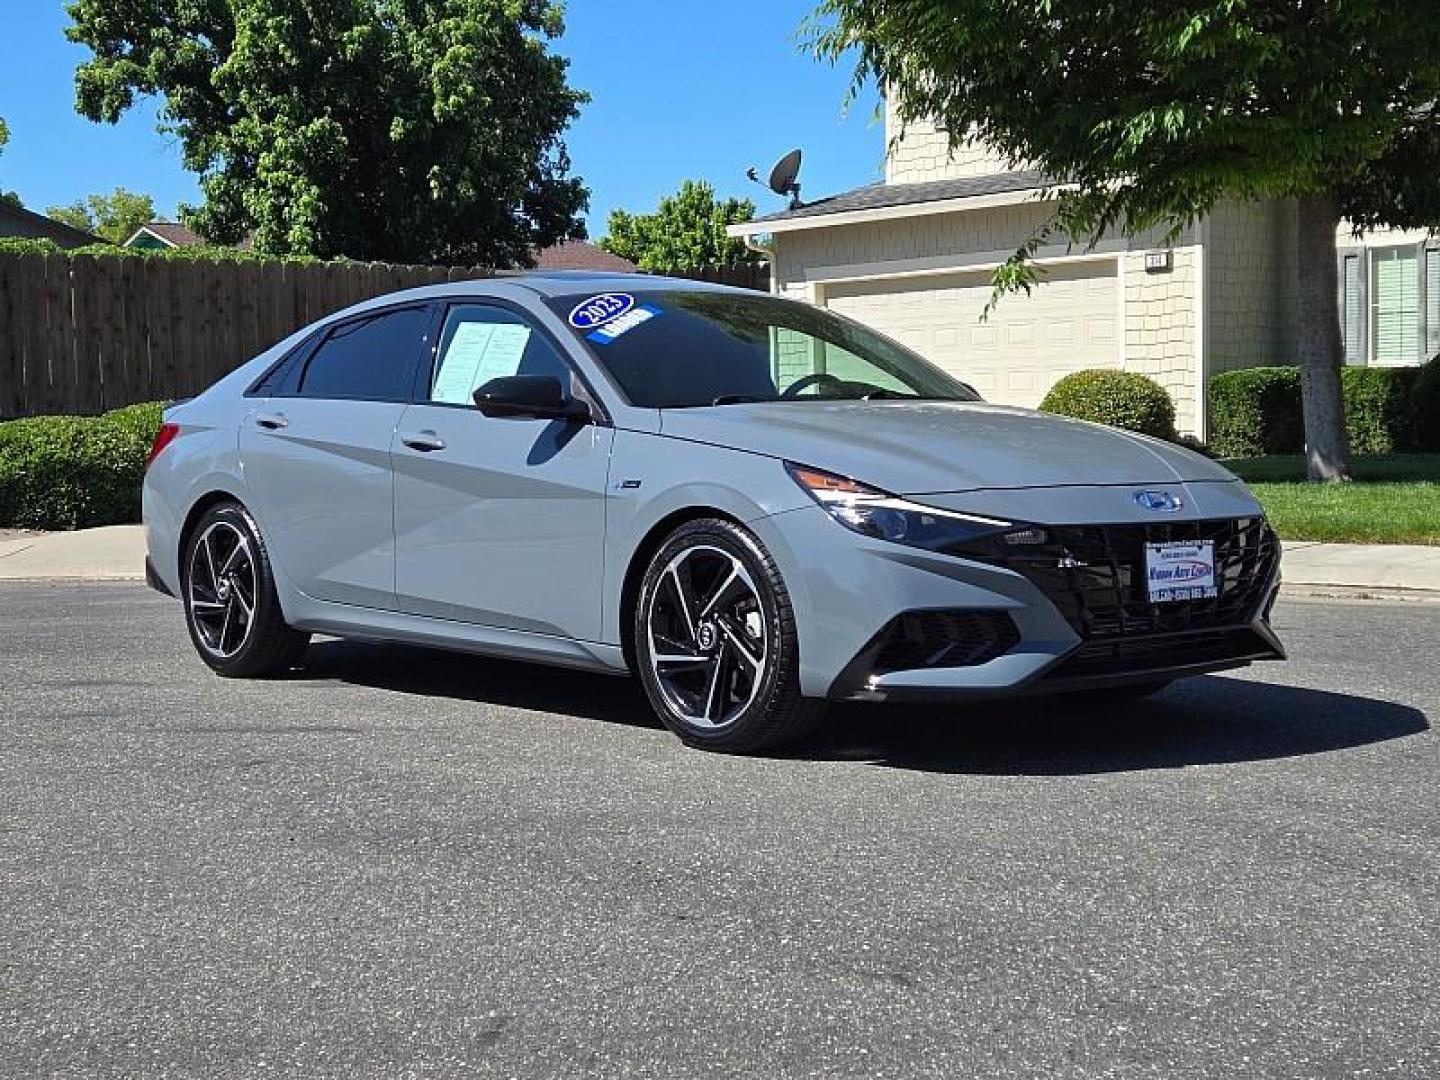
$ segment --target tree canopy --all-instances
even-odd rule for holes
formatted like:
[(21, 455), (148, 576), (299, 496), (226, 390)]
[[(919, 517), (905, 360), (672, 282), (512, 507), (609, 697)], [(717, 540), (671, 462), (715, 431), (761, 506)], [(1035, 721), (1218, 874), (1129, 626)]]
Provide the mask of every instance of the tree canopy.
[(46, 215), (73, 227), (99, 236), (116, 244), (122, 244), (142, 226), (155, 219), (154, 201), (151, 196), (128, 191), (118, 186), (111, 195), (94, 194), (69, 206), (52, 206), (47, 209)]
[(1432, 6), (1399, 0), (1034, 0), (824, 0), (812, 27), (812, 47), (830, 60), (854, 59), (857, 84), (873, 78), (893, 93), (902, 122), (937, 118), (958, 142), (972, 137), (1057, 179), (1054, 218), (996, 274), (998, 289), (1027, 288), (1037, 280), (1031, 258), (1050, 233), (1088, 244), (1115, 229), (1131, 234), (1162, 226), (1173, 239), (1222, 199), (1295, 198), (1300, 218), (1301, 361), (1306, 374), (1307, 430), (1313, 475), (1338, 476), (1346, 467), (1338, 421), (1340, 347), (1334, 293), (1334, 230), (1342, 215), (1361, 227), (1432, 225), (1440, 221), (1440, 121), (1433, 108), (1440, 95), (1440, 23)]
[(68, 37), (94, 53), (76, 72), (77, 110), (94, 121), (114, 122), (143, 95), (162, 98), (162, 128), (179, 137), (186, 167), (200, 174), (204, 205), (186, 209), (186, 223), (215, 242), (234, 243), (250, 232), (260, 252), (411, 262), (528, 266), (533, 249), (582, 234), (588, 191), (571, 172), (562, 134), (588, 97), (567, 85), (567, 61), (548, 50), (563, 30), (561, 7), (550, 0), (150, 0), (70, 0)]
[(642, 269), (656, 271), (696, 268), (713, 265), (731, 265), (755, 260), (759, 257), (740, 240), (727, 236), (725, 226), (750, 220), (756, 208), (751, 201), (732, 198), (718, 202), (713, 186), (704, 181), (685, 180), (675, 194), (663, 197), (653, 214), (632, 214), (622, 210), (612, 210), (607, 223), (608, 233), (599, 243), (604, 249), (635, 263)]
[[(0, 188), (0, 202), (20, 207), (21, 203), (18, 195)], [(0, 118), (0, 154), (9, 140), (9, 130), (3, 118)]]

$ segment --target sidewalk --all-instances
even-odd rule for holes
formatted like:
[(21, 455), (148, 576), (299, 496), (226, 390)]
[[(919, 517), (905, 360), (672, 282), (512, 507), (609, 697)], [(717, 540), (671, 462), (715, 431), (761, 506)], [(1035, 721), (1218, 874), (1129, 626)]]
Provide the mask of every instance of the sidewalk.
[(1286, 541), (1282, 562), (1283, 591), (1292, 595), (1345, 596), (1430, 600), (1440, 601), (1440, 546), (1335, 544), (1299, 541)]
[[(1440, 601), (1440, 546), (1374, 545), (1350, 545), (1287, 541), (1283, 562), (1284, 589), (1290, 595), (1389, 597)], [(0, 580), (143, 580), (145, 545), (140, 526), (114, 526), (68, 533), (0, 533)]]
[(144, 580), (145, 543), (142, 528), (136, 525), (106, 527), (70, 532), (36, 533), (17, 533), (10, 531), (0, 533), (0, 580)]

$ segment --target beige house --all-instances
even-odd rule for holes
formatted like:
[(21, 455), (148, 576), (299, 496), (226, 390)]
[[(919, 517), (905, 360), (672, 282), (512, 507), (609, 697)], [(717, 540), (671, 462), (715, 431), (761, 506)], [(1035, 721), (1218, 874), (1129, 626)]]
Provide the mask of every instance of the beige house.
[[(920, 351), (997, 402), (1035, 407), (1058, 377), (1087, 367), (1114, 367), (1148, 374), (1170, 390), (1182, 432), (1205, 435), (1205, 384), (1209, 375), (1236, 367), (1295, 362), (1295, 215), (1289, 203), (1225, 203), (1167, 248), (1158, 235), (1107, 239), (1091, 252), (1052, 245), (1038, 252), (1045, 282), (1029, 295), (1006, 296), (986, 322), (979, 317), (991, 294), (990, 273), (1046, 220), (1042, 174), (1014, 167), (972, 143), (951, 154), (946, 133), (926, 124), (912, 124), (887, 155), (885, 181), (731, 227), (731, 235), (759, 238), (773, 254), (774, 291), (835, 309), (867, 323)], [(1440, 349), (1440, 244), (1420, 234), (1380, 233), (1358, 242), (1343, 228), (1339, 237), (1343, 326), (1349, 363), (1412, 364)]]

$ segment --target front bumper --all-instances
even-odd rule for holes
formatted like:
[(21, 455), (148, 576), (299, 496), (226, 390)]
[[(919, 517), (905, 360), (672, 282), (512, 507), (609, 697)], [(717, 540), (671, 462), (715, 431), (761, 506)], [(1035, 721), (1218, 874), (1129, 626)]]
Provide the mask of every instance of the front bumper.
[[(1193, 517), (1160, 525), (1132, 520), (1115, 526), (1049, 527), (1076, 546), (1080, 568), (1056, 575), (986, 557), (957, 557), (867, 538), (844, 529), (818, 507), (776, 515), (755, 524), (780, 565), (794, 600), (800, 644), (802, 693), (834, 700), (888, 701), (985, 698), (1050, 693), (1165, 680), (1244, 666), (1257, 660), (1283, 659), (1286, 653), (1267, 622), (1279, 581), (1279, 546), (1256, 510), (1248, 519)], [(1151, 606), (1144, 597), (1143, 573), (1134, 573), (1120, 538), (1150, 527), (1166, 539), (1214, 528), (1220, 541), (1216, 562), (1223, 562), (1218, 600)], [(1083, 545), (1117, 529), (1113, 551), (1096, 553)], [(1227, 542), (1238, 520), (1252, 525)]]
[(144, 566), (146, 585), (165, 596), (175, 598), (177, 594), (163, 580), (156, 569), (154, 561), (151, 556), (146, 554)]

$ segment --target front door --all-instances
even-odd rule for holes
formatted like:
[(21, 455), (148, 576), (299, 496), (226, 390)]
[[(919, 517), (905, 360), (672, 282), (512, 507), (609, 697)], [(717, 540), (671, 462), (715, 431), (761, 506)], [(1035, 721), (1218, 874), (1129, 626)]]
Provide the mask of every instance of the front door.
[(289, 374), (275, 395), (260, 401), (241, 427), (240, 442), (242, 466), (256, 516), (272, 560), (295, 588), (318, 599), (377, 608), (394, 608), (394, 555), (392, 441), (408, 399), (433, 312), (427, 305), (393, 308), (347, 320), (329, 329), (298, 370)]
[(556, 342), (517, 308), (489, 302), (452, 304), (446, 315), (431, 371), (401, 421), (394, 452), (397, 603), (401, 611), (589, 641), (600, 639), (606, 486), (613, 428), (599, 424), (523, 418), (487, 418), (472, 405), (473, 390), (494, 377), (521, 374), (555, 375), (574, 392), (584, 392)]

